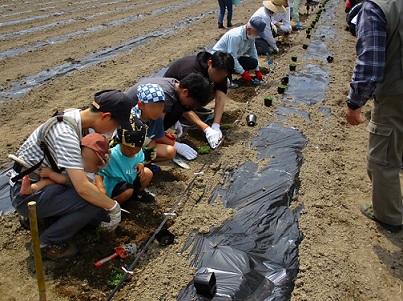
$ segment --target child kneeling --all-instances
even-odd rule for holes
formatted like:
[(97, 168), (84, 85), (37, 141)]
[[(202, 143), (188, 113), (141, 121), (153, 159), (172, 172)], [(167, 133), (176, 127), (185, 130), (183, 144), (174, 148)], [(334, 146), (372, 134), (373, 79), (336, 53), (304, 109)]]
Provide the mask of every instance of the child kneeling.
[(132, 130), (127, 130), (118, 128), (113, 138), (117, 145), (111, 149), (111, 155), (109, 163), (107, 167), (99, 172), (96, 177), (96, 184), (99, 189), (115, 200), (122, 204), (130, 199), (140, 201), (146, 203), (154, 202), (154, 197), (149, 193), (145, 189), (151, 181), (153, 174), (151, 170), (145, 167), (143, 163), (144, 159), (144, 153), (142, 149), (146, 138), (147, 131), (146, 127), (139, 119), (135, 117), (131, 119)]

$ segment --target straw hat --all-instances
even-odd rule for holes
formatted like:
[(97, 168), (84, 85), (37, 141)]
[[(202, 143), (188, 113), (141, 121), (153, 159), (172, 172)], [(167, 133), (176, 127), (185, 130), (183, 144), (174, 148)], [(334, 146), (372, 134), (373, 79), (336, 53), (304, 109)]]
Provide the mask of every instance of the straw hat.
[(263, 5), (268, 9), (276, 13), (282, 14), (287, 12), (284, 6), (282, 5), (284, 1), (282, 0), (270, 0), (268, 1), (263, 1)]

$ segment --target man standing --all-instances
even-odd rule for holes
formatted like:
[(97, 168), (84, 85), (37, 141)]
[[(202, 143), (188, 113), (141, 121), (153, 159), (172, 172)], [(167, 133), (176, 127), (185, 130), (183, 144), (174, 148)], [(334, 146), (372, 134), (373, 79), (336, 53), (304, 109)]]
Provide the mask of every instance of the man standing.
[(279, 50), (277, 46), (273, 36), (272, 25), (273, 20), (272, 20), (274, 13), (280, 14), (284, 14), (287, 12), (284, 6), (283, 7), (284, 0), (272, 0), (268, 1), (263, 1), (263, 7), (259, 8), (253, 15), (252, 18), (256, 17), (260, 17), (266, 25), (263, 32), (260, 35), (260, 37), (256, 38), (255, 42), (257, 51), (259, 55), (264, 55), (267, 53), (271, 54), (272, 53), (278, 53)]
[[(265, 30), (266, 24), (261, 17), (252, 17), (247, 24), (233, 29), (224, 34), (214, 47), (212, 53), (214, 53), (218, 51), (230, 54), (234, 60), (234, 68), (236, 73), (241, 74), (243, 79), (248, 82), (252, 82), (252, 78), (248, 71), (249, 70), (255, 70), (256, 77), (260, 80), (264, 79), (259, 69), (258, 56), (255, 45), (255, 38)], [(250, 56), (244, 56), (245, 53)]]
[[(110, 222), (100, 224), (111, 231), (117, 227), (121, 219), (121, 213), (119, 204), (104, 194), (92, 183), (88, 179), (82, 165), (80, 142), (83, 136), (83, 131), (91, 128), (99, 133), (112, 133), (120, 124), (124, 129), (130, 126), (129, 120), (131, 103), (124, 93), (116, 90), (106, 90), (96, 93), (90, 108), (82, 111), (75, 109), (65, 111), (63, 115), (58, 115), (56, 123), (45, 134), (43, 124), (37, 128), (21, 146), (16, 155), (20, 162), (25, 162), (24, 166), (15, 162), (12, 173), (10, 194), (13, 206), (24, 220), (29, 217), (27, 204), (31, 201), (36, 201), (38, 219), (53, 218), (57, 220), (48, 227), (40, 236), (40, 244), (42, 256), (54, 260), (69, 258), (77, 254), (79, 248), (74, 244), (65, 242), (86, 225), (104, 208), (109, 211)], [(34, 167), (40, 163), (40, 168), (47, 167), (65, 169), (72, 183), (72, 187), (58, 184), (50, 185), (30, 195), (20, 195), (21, 179), (25, 171), (31, 172), (26, 166)]]
[(392, 232), (398, 232), (402, 229), (403, 209), (399, 171), (402, 163), (403, 143), (403, 54), (402, 50), (403, 38), (403, 0), (371, 0), (364, 3), (358, 17), (357, 32), (357, 60), (351, 83), (351, 88), (348, 98), (346, 113), (346, 119), (352, 125), (358, 125), (365, 122), (361, 117), (361, 107), (366, 103), (368, 99), (374, 96), (374, 106), (368, 128), (370, 133), (367, 159), (368, 161), (368, 173), (372, 183), (372, 206), (366, 203), (360, 208), (366, 216), (376, 221), (383, 227)]
[(183, 116), (191, 122), (198, 128), (204, 132), (211, 148), (215, 149), (218, 145), (222, 136), (220, 128), (220, 124), (226, 100), (227, 100), (228, 77), (232, 74), (234, 67), (234, 60), (231, 55), (218, 51), (213, 54), (204, 51), (194, 55), (185, 57), (173, 63), (169, 68), (164, 75), (164, 77), (170, 77), (179, 80), (183, 79), (184, 77), (193, 72), (201, 73), (210, 83), (210, 100), (215, 99), (214, 118), (213, 123), (211, 127), (204, 123), (194, 111), (184, 112)]

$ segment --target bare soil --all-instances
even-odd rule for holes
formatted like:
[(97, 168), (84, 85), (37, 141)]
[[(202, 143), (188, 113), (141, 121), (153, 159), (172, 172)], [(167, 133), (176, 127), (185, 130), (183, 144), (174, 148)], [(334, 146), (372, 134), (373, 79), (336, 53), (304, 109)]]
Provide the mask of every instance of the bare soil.
[[(224, 130), (225, 140), (219, 148), (190, 162), (191, 170), (181, 169), (172, 162), (161, 163), (162, 171), (155, 174), (149, 189), (158, 196), (154, 205), (130, 203), (124, 207), (131, 212), (123, 215), (123, 220), (115, 233), (107, 235), (88, 227), (73, 237), (81, 246), (81, 254), (74, 259), (62, 262), (44, 261), (48, 300), (105, 300), (113, 288), (107, 284), (112, 274), (130, 266), (135, 257), (116, 259), (102, 268), (95, 268), (94, 262), (111, 254), (115, 246), (135, 241), (141, 249), (180, 196), (184, 197), (166, 226), (175, 236), (174, 244), (164, 247), (154, 242), (114, 300), (175, 300), (180, 290), (192, 280), (195, 272), (186, 256), (180, 252), (189, 233), (196, 228), (203, 234), (209, 231), (209, 226), (218, 226), (235, 213), (218, 202), (208, 206), (207, 201), (215, 184), (221, 180), (224, 171), (219, 169), (220, 163), (227, 166), (226, 173), (248, 159), (257, 162), (256, 152), (245, 148), (245, 142), (255, 136), (259, 127), (275, 120), (278, 105), (286, 106), (276, 91), (281, 77), (289, 73), (288, 66), (292, 55), (298, 55), (298, 69), (309, 63), (329, 68), (330, 82), (324, 101), (312, 106), (301, 105), (297, 108), (310, 113), (310, 121), (293, 114), (279, 121), (286, 126), (298, 128), (306, 137), (309, 145), (303, 150), (304, 162), (300, 174), (301, 186), (299, 196), (292, 206), (304, 205), (304, 210), (299, 222), (304, 239), (300, 247), (300, 272), (295, 282), (292, 300), (403, 300), (403, 234), (390, 234), (359, 213), (359, 204), (370, 201), (371, 186), (366, 174), (366, 149), (368, 136), (364, 125), (352, 127), (346, 123), (344, 114), (346, 97), (355, 60), (355, 39), (345, 29), (344, 1), (330, 0), (338, 4), (334, 21), (335, 36), (327, 41), (328, 48), (335, 58), (332, 64), (304, 57), (305, 32), (293, 32), (288, 38), (282, 39), (281, 55), (271, 57), (277, 65), (267, 78), (267, 83), (258, 87), (243, 84), (237, 89), (231, 90), (222, 123), (230, 125)], [(0, 26), (0, 34), (15, 32), (58, 21), (73, 19), (71, 23), (5, 39), (0, 46), (0, 52), (34, 44), (48, 39), (131, 16), (140, 15), (134, 21), (115, 26), (106, 26), (100, 30), (12, 57), (0, 60), (0, 89), (7, 90), (13, 82), (71, 60), (77, 60), (91, 53), (128, 41), (152, 31), (161, 30), (184, 19), (196, 16), (201, 17), (184, 28), (180, 28), (173, 34), (154, 39), (149, 43), (106, 61), (64, 76), (56, 77), (42, 85), (33, 89), (22, 98), (0, 104), (0, 156), (5, 167), (9, 163), (5, 158), (8, 153), (14, 153), (30, 133), (57, 109), (87, 106), (96, 91), (108, 88), (128, 89), (139, 79), (157, 71), (174, 60), (202, 49), (218, 40), (225, 31), (217, 29), (217, 13), (204, 13), (218, 8), (216, 2), (203, 0), (187, 5), (180, 1), (119, 1), (106, 5), (106, 0), (83, 2), (60, 1), (45, 3), (35, 0), (28, 2), (4, 0), (0, 2), (0, 22), (4, 22), (72, 9), (77, 10), (8, 26)], [(34, 264), (25, 248), (30, 240), (30, 234), (19, 225), (16, 214), (0, 217), (0, 253), (2, 260), (0, 271), (0, 300), (37, 300), (37, 291)], [(234, 24), (243, 25), (261, 4), (247, 0), (234, 7)], [(201, 132), (190, 130), (181, 139), (195, 147), (208, 144)], [(250, 113), (257, 114), (258, 127), (253, 128), (246, 126), (245, 117)], [(274, 96), (273, 107), (265, 107), (262, 102), (265, 96)], [(330, 119), (318, 111), (320, 104), (332, 110)], [(183, 3), (181, 7), (159, 13), (155, 9)], [(301, 16), (301, 20), (306, 26), (315, 16)], [(267, 58), (261, 57), (261, 66), (267, 66)], [(363, 111), (368, 116), (371, 107), (370, 103)], [(55, 6), (40, 12), (39, 7)], [(85, 17), (96, 13), (104, 14), (90, 18)], [(129, 9), (122, 9), (130, 5), (139, 5)], [(99, 7), (85, 8), (99, 3)]]

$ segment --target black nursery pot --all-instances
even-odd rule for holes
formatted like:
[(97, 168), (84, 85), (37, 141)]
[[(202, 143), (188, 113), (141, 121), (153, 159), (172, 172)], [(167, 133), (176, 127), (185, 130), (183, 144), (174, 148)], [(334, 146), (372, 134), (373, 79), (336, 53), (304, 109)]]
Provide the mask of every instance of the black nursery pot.
[(151, 161), (151, 155), (154, 150), (153, 148), (143, 148), (143, 153), (144, 151), (145, 160), (143, 161), (149, 162), (147, 161)]
[(205, 273), (199, 273), (195, 275), (194, 280), (194, 285), (196, 289), (197, 293), (203, 295), (207, 297), (211, 297), (214, 296), (216, 289), (216, 280), (215, 273), (213, 272), (207, 272)]
[(294, 65), (290, 65), (289, 68), (290, 71), (295, 71), (296, 70), (296, 66)]
[(327, 59), (328, 63), (332, 63), (334, 61), (334, 57), (332, 56), (328, 56)]
[(292, 56), (291, 59), (293, 62), (297, 62), (297, 56)]
[(264, 104), (266, 107), (270, 107), (272, 104), (272, 97), (265, 97), (264, 100)]
[(308, 44), (303, 44), (303, 49), (307, 49), (308, 48)]
[(284, 85), (288, 85), (289, 81), (289, 77), (287, 76), (283, 77), (281, 80), (281, 84)]
[(311, 38), (311, 35), (309, 34), (307, 34), (306, 38), (309, 39)]
[(278, 93), (280, 94), (284, 94), (285, 90), (285, 87), (280, 87), (279, 85), (278, 89)]
[(166, 229), (162, 229), (157, 233), (155, 237), (161, 246), (166, 246), (172, 244), (175, 236), (171, 232)]

